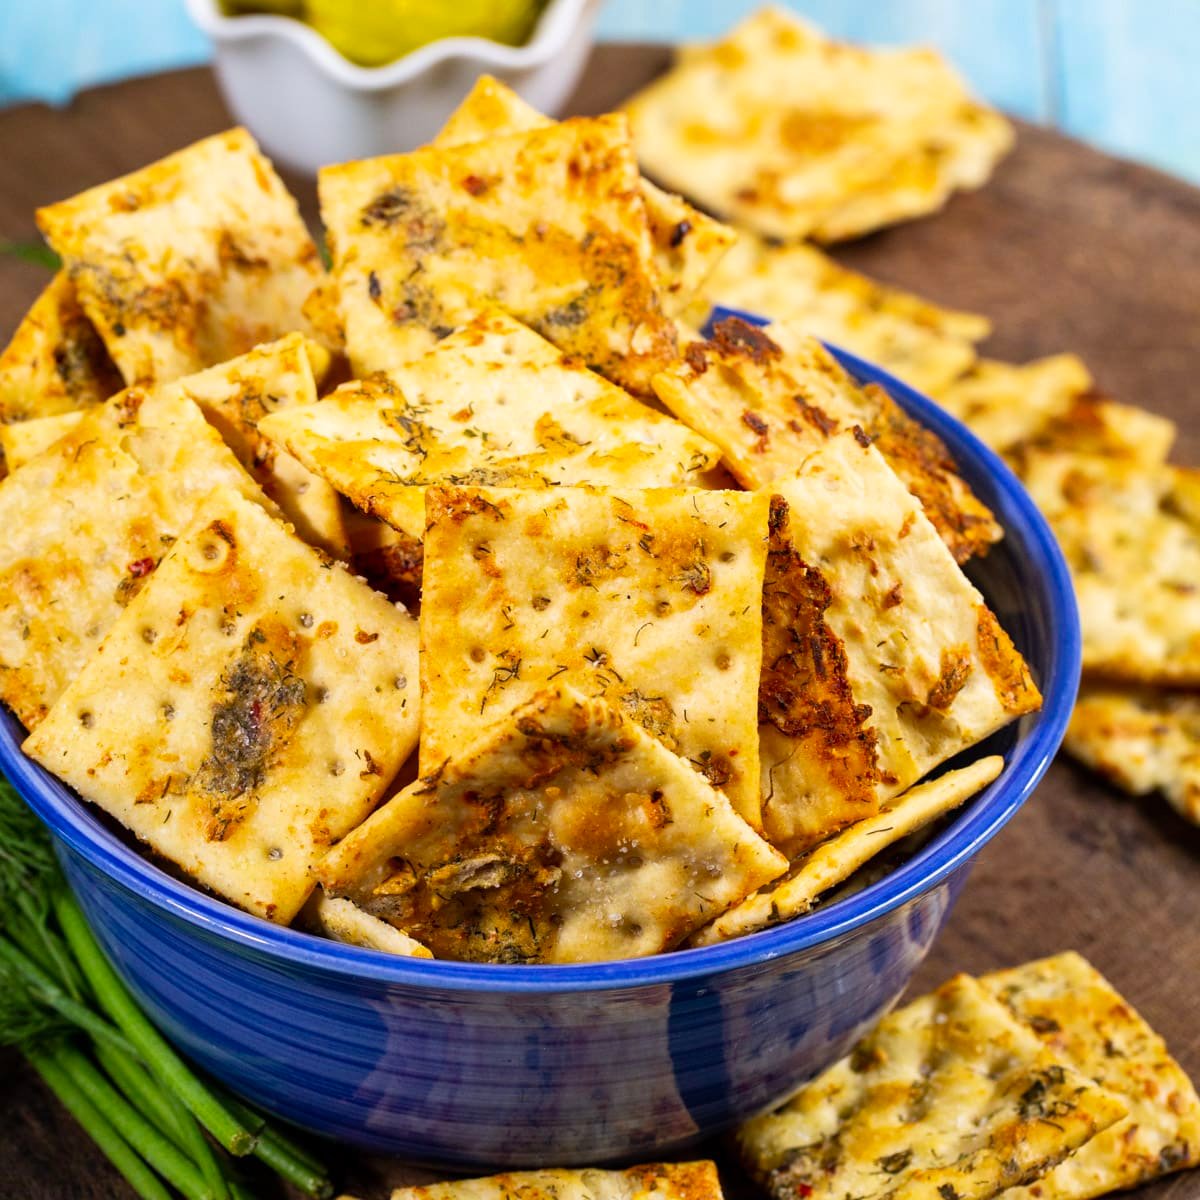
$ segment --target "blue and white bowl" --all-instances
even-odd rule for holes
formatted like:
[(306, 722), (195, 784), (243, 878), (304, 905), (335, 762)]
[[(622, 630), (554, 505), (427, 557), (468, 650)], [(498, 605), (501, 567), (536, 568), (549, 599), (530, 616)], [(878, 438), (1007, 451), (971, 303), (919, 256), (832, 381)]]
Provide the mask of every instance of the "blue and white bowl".
[(173, 1042), (190, 1058), (261, 1108), (343, 1144), (451, 1167), (517, 1167), (652, 1159), (673, 1153), (773, 1104), (842, 1054), (900, 995), (941, 929), (975, 856), (1030, 795), (1058, 748), (1073, 702), (1081, 665), (1078, 620), (1069, 576), (1050, 530), (1015, 477), (989, 449), (933, 403), (867, 362), (834, 351), (856, 379), (877, 383), (946, 442), (967, 480), (1004, 526), (1006, 539), (970, 567), (974, 579), (1029, 663), (1046, 699), (1042, 712), (1023, 718), (971, 753), (1003, 752), (1006, 771), (907, 861), (880, 880), (784, 925), (725, 944), (636, 960), (573, 966), (482, 965), (403, 958), (322, 940), (256, 919), (179, 882), (131, 850), (64, 786), (20, 753), (21, 726), (8, 714), (0, 718), (0, 765), (53, 832), (70, 882), (116, 968)]

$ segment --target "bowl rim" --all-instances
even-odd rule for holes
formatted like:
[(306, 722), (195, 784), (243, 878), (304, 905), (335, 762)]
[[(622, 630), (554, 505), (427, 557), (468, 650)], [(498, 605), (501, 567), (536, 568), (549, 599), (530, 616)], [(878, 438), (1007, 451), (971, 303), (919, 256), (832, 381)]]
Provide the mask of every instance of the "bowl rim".
[[(858, 381), (879, 383), (911, 413), (987, 476), (1007, 512), (1006, 533), (1018, 532), (1047, 598), (1056, 634), (1041, 685), (1044, 702), (1029, 731), (1011, 748), (1002, 774), (914, 856), (863, 890), (778, 926), (712, 946), (671, 951), (650, 957), (581, 964), (482, 964), (404, 957), (340, 943), (269, 923), (167, 874), (102, 826), (82, 800), (20, 750), (21, 726), (7, 711), (0, 723), (0, 767), (61, 843), (125, 889), (204, 933), (306, 970), (395, 986), (490, 993), (570, 993), (664, 985), (756, 965), (835, 941), (866, 926), (934, 888), (971, 859), (1012, 818), (1043, 776), (1062, 741), (1078, 687), (1081, 653), (1079, 619), (1069, 572), (1052, 531), (1019, 481), (998, 455), (935, 403), (876, 366), (830, 345), (831, 352)], [(709, 319), (733, 315), (767, 324), (751, 314), (718, 307)]]
[(407, 83), (442, 62), (458, 59), (472, 60), (481, 67), (504, 71), (525, 70), (543, 65), (563, 51), (581, 20), (597, 0), (548, 0), (527, 42), (514, 47), (478, 36), (448, 37), (434, 40), (389, 63), (369, 68), (350, 61), (313, 27), (296, 18), (280, 14), (258, 13), (230, 16), (221, 11), (217, 0), (184, 0), (191, 19), (215, 44), (244, 42), (260, 38), (275, 38), (296, 46), (321, 71), (349, 89), (366, 92), (383, 90)]

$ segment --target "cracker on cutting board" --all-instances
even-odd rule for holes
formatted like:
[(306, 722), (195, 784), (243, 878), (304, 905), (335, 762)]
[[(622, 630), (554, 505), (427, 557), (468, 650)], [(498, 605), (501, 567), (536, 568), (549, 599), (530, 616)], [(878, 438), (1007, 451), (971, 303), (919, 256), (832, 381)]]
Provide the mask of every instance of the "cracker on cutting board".
[(580, 962), (641, 956), (669, 950), (703, 922), (786, 869), (786, 861), (749, 827), (724, 796), (650, 734), (601, 699), (588, 699), (564, 685), (551, 685), (456, 747), (454, 755), (384, 805), (330, 853), (321, 868), (322, 881), (331, 893), (344, 896), (428, 946), (438, 958), (499, 962)]
[(304, 907), (300, 918), (305, 927), (322, 936), (342, 943), (409, 957), (432, 958), (431, 951), (393, 926), (360, 908), (350, 900), (329, 895), (319, 886)]
[(800, 464), (836, 430), (859, 426), (872, 437), (907, 487), (919, 497), (928, 515), (960, 562), (985, 550), (1002, 536), (1002, 529), (958, 473), (957, 467), (941, 439), (907, 415), (883, 390), (875, 386), (859, 387), (821, 344), (795, 322), (776, 323), (764, 331), (738, 319), (730, 318), (717, 323), (711, 340), (689, 344), (684, 361), (654, 378), (655, 392), (669, 410), (721, 447), (727, 466), (744, 486), (755, 489), (795, 474)]
[(762, 650), (761, 605), (768, 497), (763, 493), (662, 489), (607, 491), (571, 488), (536, 491), (431, 487), (428, 492), (421, 621), (424, 718), (421, 741), (421, 771), (427, 775), (474, 734), (480, 722), (511, 709), (551, 684), (565, 683), (590, 696), (602, 696), (684, 758), (725, 794), (752, 825), (759, 826), (757, 702)]
[(1160, 790), (1176, 810), (1189, 821), (1200, 825), (1200, 695), (1190, 692), (1142, 687), (1123, 687), (1085, 681), (1082, 687), (1063, 743), (1067, 751), (1125, 791), (1138, 796)]
[[(640, 185), (651, 233), (664, 310), (671, 316), (680, 315), (738, 237), (736, 231), (693, 207), (687, 201), (642, 179)], [(493, 137), (547, 126), (555, 123), (521, 98), (518, 94), (490, 75), (481, 75), (432, 143), (440, 147), (483, 141)]]
[(808, 1084), (782, 1106), (741, 1126), (736, 1135), (744, 1163), (776, 1200), (950, 1200), (986, 1200), (1040, 1176), (1126, 1114), (1122, 1101), (1046, 1047), (976, 980), (962, 975), (888, 1016), (844, 1058)]
[(1200, 1101), (1190, 1080), (1168, 1052), (1165, 1043), (1099, 972), (1077, 953), (1069, 952), (982, 977), (980, 982), (1025, 1025), (1029, 1026), (1051, 1053), (1122, 1100), (1129, 1114), (1102, 1132), (1032, 1186), (1005, 1193), (1005, 1200), (1086, 1200), (1147, 1182), (1170, 1172), (1200, 1165)]
[(716, 266), (685, 315), (699, 328), (717, 304), (758, 314), (793, 326), (875, 363), (921, 391), (933, 392), (962, 375), (976, 361), (975, 343), (988, 335), (991, 323), (980, 315), (943, 308), (915, 295), (881, 283), (843, 267), (814, 246), (798, 242), (778, 245), (743, 232), (735, 245)]
[(81, 409), (67, 411), (50, 416), (37, 417), (0, 426), (0, 448), (3, 452), (3, 460), (10, 473), (47, 450), (78, 425), (88, 410)]
[(60, 270), (43, 290), (17, 328), (7, 347), (0, 354), (0, 423), (7, 424), (87, 408), (102, 401), (121, 388), (123, 382), (94, 327), (84, 313), (67, 272)]
[(318, 251), (301, 218), (296, 203), (246, 130), (234, 129), (196, 143), (145, 168), (38, 211), (38, 223), (50, 244), (62, 257), (82, 305), (128, 384), (169, 381), (224, 361), (289, 332), (310, 330), (301, 307), (323, 275)]
[[(28, 728), (33, 728), (95, 650), (96, 646), (179, 535), (192, 521), (196, 503), (216, 486), (226, 485), (267, 501), (197, 406), (175, 387), (157, 389), (130, 388), (88, 411), (72, 431), (0, 484), (0, 695)], [(210, 370), (224, 379), (227, 365)]]
[(410, 537), (421, 539), (424, 529), (423, 486), (436, 483), (529, 487), (575, 484), (635, 487), (701, 485), (704, 473), (719, 462), (720, 450), (687, 426), (642, 404), (504, 312), (486, 310), (420, 358), (364, 380), (347, 384), (313, 407), (296, 407), (262, 421), (261, 430), (322, 476), (363, 511), (380, 518)]
[[(1041, 697), (1024, 662), (984, 600), (962, 572), (913, 497), (876, 449), (854, 432), (836, 434), (807, 459), (796, 478), (778, 481), (771, 487), (789, 506), (788, 536), (799, 560), (823, 578), (831, 596), (821, 618), (842, 649), (845, 675), (854, 703), (868, 709), (866, 727), (874, 735), (878, 756), (880, 803), (903, 791), (938, 765), (1020, 716), (1040, 707)], [(809, 823), (808, 807), (826, 768), (820, 760), (821, 742), (805, 736), (805, 730), (781, 728), (767, 720), (761, 742), (765, 828), (780, 827), (818, 841), (822, 830)]]
[(994, 360), (980, 360), (957, 380), (932, 392), (939, 403), (971, 428), (989, 446), (1019, 463), (1028, 449), (1058, 449), (1117, 456), (1149, 463), (1165, 462), (1177, 433), (1172, 421), (1140, 409), (1117, 403), (1097, 391), (1087, 366), (1075, 355), (1061, 353), (1018, 366)]
[(580, 1169), (547, 1169), (507, 1173), (476, 1179), (456, 1180), (428, 1185), (394, 1189), (390, 1200), (723, 1200), (717, 1169), (711, 1160), (681, 1163), (661, 1163), (641, 1165), (622, 1170)]
[(874, 856), (954, 809), (994, 781), (1004, 768), (1003, 758), (993, 755), (908, 789), (874, 815), (857, 821), (794, 862), (787, 875), (752, 895), (694, 934), (688, 944), (698, 946), (715, 944), (777, 925), (808, 912), (819, 897), (847, 879)]
[(1124, 681), (1200, 685), (1200, 509), (1200, 471), (1062, 451), (1032, 451), (1024, 456), (1024, 483), (1054, 531), (1070, 568), (1080, 610), (1084, 670)]
[(836, 240), (939, 209), (955, 189), (981, 186), (1014, 139), (1008, 121), (972, 99), (959, 77), (935, 51), (923, 49), (865, 49), (835, 42), (783, 7), (764, 7), (714, 44), (687, 50), (673, 68), (626, 103), (639, 156), (649, 175), (716, 214), (771, 238)]
[(274, 342), (259, 346), (215, 371), (203, 372), (163, 386), (176, 390), (196, 402), (235, 454), (304, 540), (344, 560), (350, 552), (338, 495), (334, 488), (268, 439), (259, 428), (270, 414), (313, 405), (318, 397), (311, 355), (323, 360), (325, 352), (297, 332)]
[(674, 360), (677, 352), (674, 325), (662, 309), (649, 226), (625, 118), (613, 115), (571, 120), (482, 142), (367, 160), (321, 170), (319, 188), (351, 364), (359, 376), (416, 357), (488, 302), (498, 305), (595, 370), (632, 391), (649, 394), (651, 376)]
[(23, 750), (194, 878), (249, 912), (286, 925), (299, 911), (316, 884), (315, 865), (326, 849), (367, 817), (416, 743), (419, 718), (417, 622), (234, 490), (218, 489), (196, 506), (197, 516), (25, 744)]

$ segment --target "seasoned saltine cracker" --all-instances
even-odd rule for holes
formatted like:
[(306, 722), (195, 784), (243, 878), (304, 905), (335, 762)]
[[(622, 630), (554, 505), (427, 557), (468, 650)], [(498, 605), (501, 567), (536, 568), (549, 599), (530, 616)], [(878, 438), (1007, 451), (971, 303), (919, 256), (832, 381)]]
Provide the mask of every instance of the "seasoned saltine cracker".
[(1200, 1101), (1190, 1080), (1169, 1054), (1165, 1043), (1102, 975), (1077, 953), (1070, 952), (983, 977), (980, 982), (1041, 1039), (1049, 1050), (1080, 1073), (1089, 1076), (1128, 1106), (1128, 1115), (1099, 1134), (1034, 1185), (1005, 1193), (1005, 1200), (1086, 1200), (1141, 1184), (1173, 1171), (1200, 1165)]
[(768, 773), (762, 789), (762, 824), (767, 838), (791, 859), (848, 824), (873, 815), (879, 808), (881, 774), (876, 734), (870, 725), (871, 711), (856, 700), (849, 680), (846, 650), (825, 618), (834, 596), (822, 573), (803, 559), (792, 542), (790, 509), (781, 496), (773, 495), (770, 503), (768, 552), (762, 592), (763, 652), (759, 688), (760, 760), (767, 763), (789, 763), (779, 787)]
[(452, 757), (388, 802), (330, 853), (321, 867), (321, 880), (334, 895), (345, 895), (430, 948), (436, 957), (495, 962), (573, 962), (635, 957), (669, 950), (703, 922), (786, 869), (786, 861), (745, 823), (725, 797), (638, 725), (604, 702), (559, 685), (539, 692), (481, 733), (462, 738)]
[(0, 484), (0, 696), (31, 729), (79, 671), (165, 552), (192, 521), (197, 502), (219, 484), (239, 489), (252, 498), (266, 499), (195, 405), (177, 387), (147, 390), (132, 387), (87, 412), (72, 431)]
[(859, 387), (824, 348), (795, 322), (776, 323), (764, 331), (734, 317), (717, 323), (710, 341), (689, 344), (684, 361), (653, 379), (656, 392), (669, 410), (721, 447), (728, 467), (745, 487), (758, 488), (794, 474), (800, 464), (836, 430), (859, 426), (878, 442), (881, 451), (908, 488), (918, 496), (930, 518), (960, 562), (987, 549), (1003, 532), (988, 509), (972, 493), (942, 441), (906, 414), (880, 387)]
[[(694, 208), (679, 196), (667, 193), (645, 179), (639, 182), (650, 227), (664, 310), (671, 316), (680, 315), (723, 256), (739, 238), (734, 230)], [(545, 127), (554, 123), (491, 75), (482, 75), (432, 143), (439, 147), (479, 142), (501, 135)]]
[(196, 522), (179, 539), (29, 740), (23, 750), (187, 873), (246, 910), (285, 925), (295, 916), (316, 884), (314, 868), (325, 849), (366, 818), (417, 741), (419, 714), (417, 622), (305, 543), (258, 505), (229, 489), (219, 489), (198, 505)]
[(1200, 694), (1163, 689), (1109, 686), (1085, 682), (1082, 687), (1063, 743), (1068, 752), (1129, 793), (1142, 796), (1159, 790), (1186, 820), (1200, 825)]
[(482, 142), (351, 163), (321, 170), (319, 188), (351, 364), (359, 375), (415, 358), (489, 301), (501, 307), (592, 368), (631, 390), (649, 394), (651, 376), (674, 360), (677, 351), (674, 326), (662, 309), (647, 217), (625, 118), (614, 115), (569, 121)]
[(0, 425), (91, 407), (107, 398), (122, 387), (122, 380), (90, 320), (85, 316), (66, 271), (59, 271), (38, 297), (17, 328), (9, 344), (0, 355)]
[[(855, 703), (868, 709), (866, 725), (876, 740), (880, 778), (877, 793), (881, 802), (905, 790), (939, 764), (1042, 703), (1025, 663), (981, 596), (964, 575), (912, 496), (875, 448), (852, 432), (834, 435), (806, 461), (795, 479), (777, 481), (772, 488), (790, 506), (788, 536), (800, 560), (823, 578), (831, 597), (821, 616), (831, 635), (843, 647), (845, 680)], [(804, 805), (827, 768), (819, 759), (824, 747), (798, 730), (765, 725), (761, 759), (766, 827), (778, 821), (795, 830), (806, 830)], [(796, 806), (785, 818), (770, 815), (775, 805)]]
[(78, 425), (88, 411), (82, 409), (41, 417), (0, 426), (0, 448), (3, 452), (3, 460), (10, 473), (47, 450)]
[(256, 344), (308, 327), (301, 308), (323, 274), (319, 257), (295, 202), (246, 130), (234, 129), (196, 143), (145, 168), (38, 211), (39, 228), (63, 259), (83, 306), (127, 382), (142, 383), (175, 379), (245, 352)]
[(931, 391), (940, 404), (970, 427), (988, 446), (1019, 461), (1027, 449), (1060, 449), (1119, 456), (1150, 463), (1165, 462), (1175, 436), (1175, 425), (1165, 418), (1112, 401), (1096, 391), (1086, 364), (1072, 354), (1059, 354), (1018, 366), (992, 360), (980, 360), (957, 381)]
[(973, 100), (958, 76), (935, 51), (923, 49), (866, 49), (834, 42), (784, 8), (759, 9), (716, 44), (690, 49), (673, 68), (626, 103), (639, 156), (649, 175), (713, 212), (767, 236), (790, 239), (808, 236), (824, 241), (854, 236), (888, 223), (937, 210), (955, 189), (981, 186), (1014, 139), (1007, 120)]
[(423, 485), (442, 482), (528, 487), (586, 483), (601, 486), (701, 485), (703, 473), (719, 461), (720, 451), (685, 425), (642, 404), (500, 310), (488, 310), (439, 343), (423, 357), (367, 379), (347, 384), (314, 407), (291, 409), (262, 422), (262, 432), (286, 447), (360, 508), (419, 540), (424, 532)]
[(776, 1200), (986, 1200), (1035, 1179), (1126, 1114), (1122, 1101), (1051, 1052), (976, 980), (959, 975), (938, 989), (888, 1016), (844, 1058), (808, 1084), (779, 1109), (741, 1125), (736, 1136), (745, 1164)]
[(949, 771), (934, 780), (916, 785), (900, 795), (875, 815), (854, 823), (798, 860), (784, 878), (763, 888), (697, 932), (690, 940), (689, 945), (711, 945), (774, 926), (808, 912), (820, 896), (847, 879), (874, 856), (962, 804), (997, 778), (1005, 766), (1001, 756), (989, 756), (957, 770)]
[(511, 709), (555, 681), (607, 700), (656, 736), (728, 796), (739, 814), (759, 826), (757, 699), (761, 657), (761, 603), (768, 501), (767, 494), (667, 489), (606, 491), (566, 488), (541, 491), (429, 488), (421, 623), (424, 719), (421, 740), (421, 770), (427, 775), (471, 736), (481, 722)]
[(622, 1170), (578, 1169), (545, 1169), (501, 1174), (477, 1179), (456, 1180), (428, 1185), (394, 1189), (390, 1200), (723, 1200), (717, 1169), (711, 1160), (681, 1163), (660, 1163), (641, 1165)]
[(1194, 494), (1200, 490), (1200, 471), (1062, 451), (1032, 451), (1024, 456), (1024, 483), (1053, 529), (1069, 565), (1079, 605), (1083, 636), (1084, 670), (1128, 681), (1196, 685), (1200, 683), (1200, 511)]
[(889, 371), (921, 391), (932, 392), (952, 382), (976, 361), (975, 343), (988, 335), (991, 323), (983, 316), (950, 310), (846, 269), (815, 247), (804, 243), (774, 244), (743, 232), (734, 247), (721, 259), (685, 315), (700, 327), (718, 303), (781, 321), (860, 356)]
[(264, 436), (259, 427), (270, 414), (311, 405), (318, 399), (311, 355), (323, 360), (325, 352), (296, 332), (277, 341), (262, 345), (214, 370), (203, 372), (163, 386), (165, 391), (175, 389), (197, 403), (241, 461), (303, 539), (340, 558), (348, 557), (349, 548), (338, 496), (334, 488)]
[(393, 926), (366, 912), (348, 899), (330, 896), (319, 886), (311, 896), (302, 913), (305, 926), (322, 936), (342, 943), (409, 957), (432, 958), (431, 951)]

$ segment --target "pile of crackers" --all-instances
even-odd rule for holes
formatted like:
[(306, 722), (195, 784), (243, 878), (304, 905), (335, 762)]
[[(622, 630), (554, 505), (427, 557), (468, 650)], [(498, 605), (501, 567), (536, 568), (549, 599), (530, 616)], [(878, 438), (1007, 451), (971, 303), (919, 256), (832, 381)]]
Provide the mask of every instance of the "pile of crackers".
[[(783, 1105), (740, 1126), (731, 1139), (744, 1167), (774, 1200), (1040, 1200), (1085, 1200), (1139, 1184), (1200, 1163), (1200, 1098), (1157, 1034), (1100, 973), (1078, 954), (1068, 953), (977, 978), (961, 975), (887, 1016), (847, 1056), (806, 1084)], [(620, 1171), (549, 1169), (396, 1189), (391, 1200), (724, 1200), (714, 1162), (653, 1163)]]
[(325, 169), (318, 184), (331, 268), (327, 273), (292, 198), (247, 133), (236, 129), (39, 212), (39, 225), (64, 262), (0, 361), (7, 476), (0, 488), (0, 695), (31, 732), (24, 749), (178, 871), (253, 914), (396, 953), (495, 962), (573, 962), (644, 955), (736, 937), (799, 916), (880, 851), (925, 827), (994, 781), (1004, 762), (990, 754), (938, 775), (943, 764), (1041, 705), (1022, 657), (961, 567), (1003, 535), (940, 441), (876, 388), (859, 388), (797, 320), (762, 329), (732, 319), (703, 339), (685, 318), (735, 232), (641, 178), (626, 114), (552, 122), (485, 77), (427, 149)]
[(1183, 818), (1200, 821), (1200, 473), (1167, 462), (1176, 433), (1170, 420), (1105, 396), (1080, 358), (1064, 353), (1019, 365), (978, 357), (976, 346), (991, 330), (986, 317), (946, 309), (844, 269), (811, 243), (833, 241), (938, 208), (953, 187), (978, 186), (1013, 139), (1004, 119), (979, 107), (938, 57), (918, 50), (868, 51), (835, 43), (784, 9), (764, 9), (713, 45), (683, 51), (677, 66), (628, 103), (643, 163), (657, 177), (734, 221), (739, 239), (707, 278), (685, 317), (700, 325), (717, 303), (786, 321), (876, 363), (935, 398), (1010, 462), (1047, 516), (1068, 558), (1080, 605), (1084, 640), (1084, 686), (1067, 738), (1068, 751), (1132, 794), (1162, 792)]

